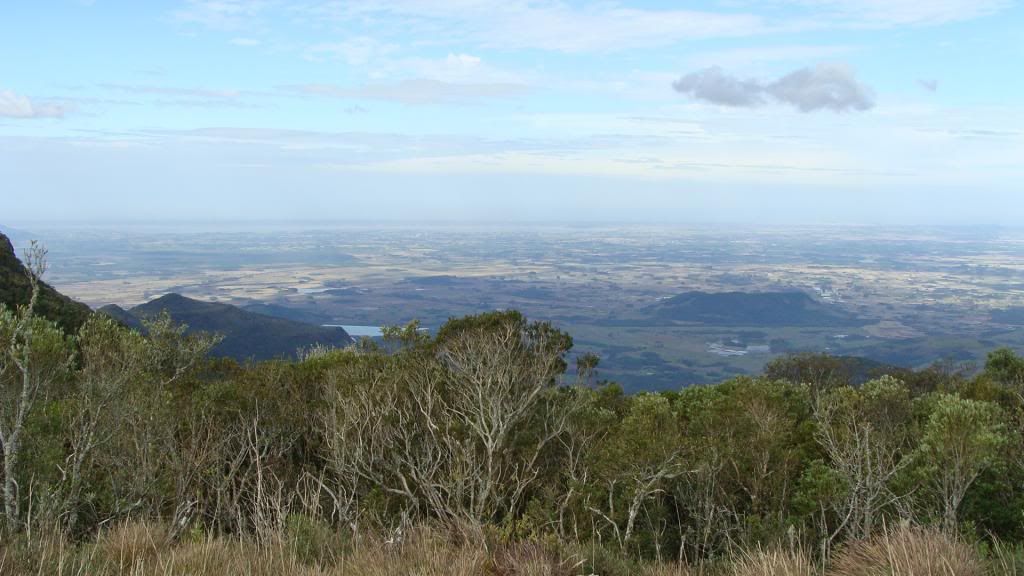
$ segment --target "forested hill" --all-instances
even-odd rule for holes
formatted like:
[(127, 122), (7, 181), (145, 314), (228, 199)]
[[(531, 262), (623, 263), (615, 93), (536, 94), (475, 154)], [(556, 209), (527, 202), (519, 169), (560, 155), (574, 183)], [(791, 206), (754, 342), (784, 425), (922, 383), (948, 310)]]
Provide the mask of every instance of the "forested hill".
[(813, 299), (805, 293), (795, 291), (754, 293), (734, 292), (711, 293), (694, 291), (680, 294), (662, 301), (652, 307), (650, 311), (655, 317), (666, 320), (728, 326), (843, 326), (863, 324), (842, 310)]
[(297, 350), (319, 345), (341, 348), (353, 343), (352, 338), (342, 328), (329, 328), (250, 312), (229, 304), (201, 301), (172, 293), (127, 310), (112, 305), (100, 309), (129, 327), (140, 328), (142, 319), (156, 316), (165, 310), (176, 323), (186, 324), (190, 330), (215, 333), (223, 336), (223, 340), (211, 350), (212, 355), (229, 357), (239, 360), (264, 360), (283, 357), (294, 357)]
[[(11, 241), (6, 235), (0, 233), (0, 304), (13, 308), (28, 303), (31, 291), (29, 278), (26, 268), (19, 259)], [(43, 283), (37, 307), (37, 312), (48, 319), (55, 322), (67, 333), (75, 333), (92, 312), (88, 306), (61, 294), (49, 285)]]

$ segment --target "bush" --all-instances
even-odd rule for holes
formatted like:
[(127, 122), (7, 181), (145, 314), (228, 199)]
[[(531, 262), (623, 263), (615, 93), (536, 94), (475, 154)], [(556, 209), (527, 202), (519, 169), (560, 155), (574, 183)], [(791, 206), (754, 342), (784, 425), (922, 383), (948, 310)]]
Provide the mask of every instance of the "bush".
[(325, 522), (305, 515), (293, 514), (286, 519), (286, 537), (289, 548), (298, 560), (306, 564), (333, 564), (336, 557), (344, 551), (345, 540), (331, 529)]
[(609, 550), (599, 543), (592, 543), (585, 545), (577, 546), (574, 552), (574, 556), (580, 559), (578, 573), (586, 575), (595, 574), (601, 576), (630, 576), (640, 572), (640, 566), (623, 553)]

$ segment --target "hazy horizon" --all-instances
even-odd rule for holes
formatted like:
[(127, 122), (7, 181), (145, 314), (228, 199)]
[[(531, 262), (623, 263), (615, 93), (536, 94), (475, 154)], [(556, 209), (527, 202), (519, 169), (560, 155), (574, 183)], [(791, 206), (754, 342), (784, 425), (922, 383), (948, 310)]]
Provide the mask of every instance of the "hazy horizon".
[(827, 222), (776, 222), (723, 220), (596, 220), (464, 219), (336, 219), (296, 218), (290, 219), (256, 218), (130, 219), (36, 219), (0, 221), (0, 231), (32, 232), (33, 228), (46, 230), (101, 229), (123, 230), (136, 229), (145, 230), (166, 229), (188, 232), (193, 230), (208, 231), (211, 227), (220, 230), (256, 230), (280, 228), (296, 228), (305, 230), (359, 228), (445, 229), (544, 228), (671, 228), (700, 230), (711, 229), (721, 231), (723, 226), (734, 226), (740, 231), (749, 230), (773, 231), (827, 229), (863, 229), (920, 231), (932, 229), (939, 230), (982, 232), (1003, 231), (1024, 231), (1024, 223), (999, 224), (979, 223)]

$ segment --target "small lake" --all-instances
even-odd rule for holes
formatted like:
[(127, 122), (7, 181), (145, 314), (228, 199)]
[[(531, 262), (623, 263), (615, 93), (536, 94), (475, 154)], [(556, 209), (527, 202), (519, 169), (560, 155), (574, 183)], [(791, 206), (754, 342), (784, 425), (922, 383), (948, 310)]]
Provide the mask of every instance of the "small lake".
[(343, 328), (348, 334), (354, 338), (366, 337), (377, 338), (382, 337), (382, 331), (380, 327), (376, 326), (344, 325), (334, 324), (324, 324), (323, 327)]

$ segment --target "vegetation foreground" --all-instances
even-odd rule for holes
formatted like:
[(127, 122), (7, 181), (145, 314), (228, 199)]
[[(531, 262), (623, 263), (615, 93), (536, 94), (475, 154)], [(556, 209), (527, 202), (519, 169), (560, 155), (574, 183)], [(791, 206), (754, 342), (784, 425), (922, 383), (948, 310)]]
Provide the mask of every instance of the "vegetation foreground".
[(890, 370), (856, 386), (845, 362), (821, 356), (792, 356), (772, 363), (761, 378), (744, 378), (669, 393), (626, 395), (614, 384), (596, 382), (597, 357), (580, 354), (571, 383), (565, 376), (573, 339), (548, 323), (530, 322), (514, 311), (452, 319), (431, 338), (414, 325), (388, 330), (383, 344), (305, 351), (300, 360), (248, 364), (206, 357), (217, 338), (187, 332), (165, 315), (147, 320), (143, 331), (129, 330), (101, 313), (74, 324), (37, 308), (45, 255), (37, 248), (27, 260), (28, 291), (15, 309), (0, 308), (0, 436), (4, 506), (0, 554), (0, 574), (600, 574), (959, 575), (1016, 574), (1024, 556), (1024, 360), (1008, 350), (995, 351), (978, 374), (941, 364), (923, 371)]

